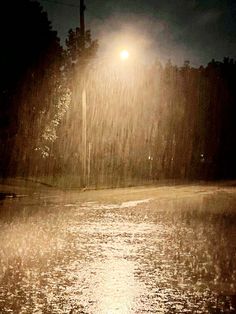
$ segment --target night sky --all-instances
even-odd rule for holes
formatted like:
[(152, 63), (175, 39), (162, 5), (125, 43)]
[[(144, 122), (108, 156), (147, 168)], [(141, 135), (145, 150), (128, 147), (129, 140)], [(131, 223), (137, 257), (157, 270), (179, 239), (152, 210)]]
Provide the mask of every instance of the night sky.
[[(104, 49), (108, 41), (111, 41), (114, 37), (123, 35), (128, 40), (135, 36), (135, 42), (140, 42), (140, 46), (145, 52), (147, 59), (152, 60), (157, 58), (163, 62), (170, 58), (174, 63), (181, 64), (186, 60), (190, 60), (191, 64), (195, 66), (202, 64), (207, 64), (213, 57), (217, 60), (222, 60), (225, 56), (236, 58), (236, 0), (167, 0), (112, 0), (108, 1), (104, 0), (87, 0), (86, 3), (87, 8), (86, 15), (87, 28), (91, 29), (93, 37), (99, 39), (101, 49)], [(79, 25), (79, 4), (79, 0), (57, 0), (69, 5), (64, 5), (57, 3), (40, 0), (40, 2), (48, 13), (49, 18), (52, 22), (54, 28), (63, 42), (69, 29), (74, 28)]]

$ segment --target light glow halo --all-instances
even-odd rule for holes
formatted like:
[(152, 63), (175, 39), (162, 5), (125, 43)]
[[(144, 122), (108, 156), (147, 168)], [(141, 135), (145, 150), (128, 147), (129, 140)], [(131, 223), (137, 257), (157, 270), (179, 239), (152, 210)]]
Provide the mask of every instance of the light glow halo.
[(120, 59), (123, 60), (127, 60), (129, 57), (129, 52), (128, 51), (124, 49), (124, 51), (123, 49), (120, 53)]

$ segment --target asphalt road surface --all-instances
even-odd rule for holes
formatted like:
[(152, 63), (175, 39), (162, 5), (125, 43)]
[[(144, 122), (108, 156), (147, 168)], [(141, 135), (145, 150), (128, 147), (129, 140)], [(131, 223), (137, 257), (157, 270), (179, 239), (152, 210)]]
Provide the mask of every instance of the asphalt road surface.
[(176, 313), (236, 313), (236, 188), (232, 186), (183, 185), (174, 187), (157, 187), (78, 192), (74, 191), (61, 191), (50, 189), (1, 187), (3, 192), (8, 191), (7, 198), (2, 197), (0, 215), (0, 313), (57, 313), (110, 314)]

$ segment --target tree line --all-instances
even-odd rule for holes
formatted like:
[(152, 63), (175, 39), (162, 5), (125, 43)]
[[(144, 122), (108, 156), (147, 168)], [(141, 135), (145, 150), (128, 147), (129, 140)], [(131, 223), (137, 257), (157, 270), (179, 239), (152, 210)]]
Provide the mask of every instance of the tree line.
[(82, 137), (84, 121), (82, 106), (82, 90), (86, 90), (87, 101), (86, 110), (86, 139), (87, 143), (86, 160), (88, 183), (95, 186), (106, 185), (113, 186), (165, 179), (227, 179), (236, 177), (235, 113), (236, 107), (236, 61), (225, 57), (221, 62), (213, 60), (206, 66), (193, 68), (187, 60), (182, 67), (174, 65), (169, 61), (165, 64), (157, 62), (151, 65), (120, 66), (110, 69), (105, 62), (97, 62), (96, 53), (99, 44), (91, 38), (90, 30), (82, 39), (80, 29), (70, 30), (66, 42), (66, 47), (62, 47), (56, 33), (52, 28), (47, 16), (37, 1), (14, 1), (14, 11), (11, 4), (5, 4), (1, 14), (10, 18), (8, 24), (1, 25), (2, 46), (0, 92), (0, 150), (1, 177), (8, 176), (67, 178), (69, 182), (75, 181), (79, 187), (82, 182), (84, 147), (82, 143)]

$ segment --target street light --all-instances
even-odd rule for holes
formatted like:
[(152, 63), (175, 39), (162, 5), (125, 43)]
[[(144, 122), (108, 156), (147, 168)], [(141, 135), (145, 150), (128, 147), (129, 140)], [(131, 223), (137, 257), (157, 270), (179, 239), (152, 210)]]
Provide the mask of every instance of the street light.
[(122, 50), (120, 53), (120, 59), (123, 60), (127, 60), (129, 57), (129, 52), (126, 50)]

